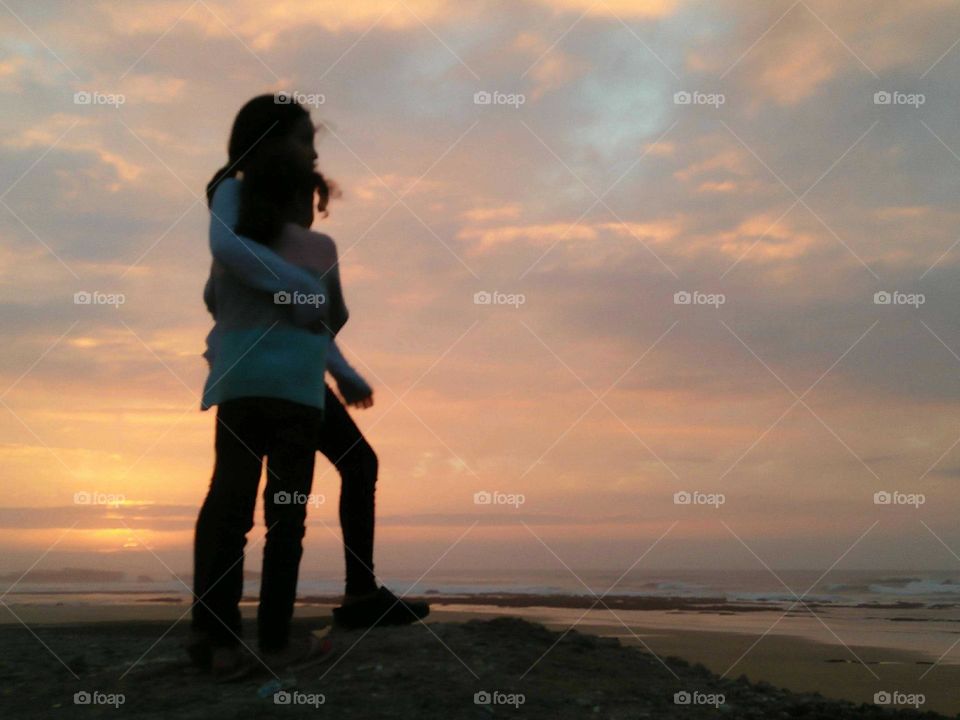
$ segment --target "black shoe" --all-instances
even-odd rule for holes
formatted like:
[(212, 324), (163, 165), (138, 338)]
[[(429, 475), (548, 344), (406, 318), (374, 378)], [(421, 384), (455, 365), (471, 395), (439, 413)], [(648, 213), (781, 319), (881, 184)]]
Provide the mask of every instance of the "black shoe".
[(381, 587), (369, 598), (335, 608), (333, 612), (334, 621), (338, 626), (350, 629), (367, 628), (375, 626), (402, 625), (413, 623), (426, 617), (430, 611), (429, 603), (419, 601), (406, 601), (396, 597), (387, 587)]

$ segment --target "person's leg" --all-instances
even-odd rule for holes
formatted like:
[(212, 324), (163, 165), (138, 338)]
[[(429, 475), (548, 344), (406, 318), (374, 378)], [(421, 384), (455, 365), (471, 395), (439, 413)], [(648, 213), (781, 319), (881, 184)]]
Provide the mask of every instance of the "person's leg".
[(429, 615), (429, 605), (425, 602), (399, 599), (385, 587), (378, 587), (373, 570), (375, 491), (378, 469), (377, 456), (337, 397), (328, 386), (326, 390), (325, 415), (317, 441), (317, 449), (333, 462), (341, 476), (340, 520), (344, 539), (346, 568), (346, 587), (343, 605), (332, 611), (337, 624), (351, 629), (383, 625), (409, 624)]
[(277, 399), (271, 407), (274, 429), (268, 450), (267, 481), (264, 496), (264, 508), (267, 531), (264, 549), (258, 624), (259, 645), (262, 652), (278, 652), (287, 646), (296, 595), (299, 566), (303, 550), (302, 542), (305, 533), (306, 503), (311, 489), (315, 459), (315, 440), (321, 420), (320, 410), (306, 406)]
[(192, 608), (192, 629), (208, 638), (214, 646), (236, 645), (241, 632), (241, 619), (239, 609), (243, 583), (243, 560), (246, 535), (252, 527), (257, 492), (262, 466), (263, 445), (262, 438), (263, 430), (262, 419), (255, 399), (242, 399), (225, 402), (218, 408), (215, 440), (216, 456), (215, 466), (209, 490), (197, 520), (194, 553), (194, 604)]
[(339, 506), (339, 514), (344, 544), (346, 575), (345, 595), (350, 596), (362, 596), (376, 591), (377, 587), (373, 567), (375, 492), (379, 462), (374, 451), (334, 392), (327, 385), (324, 418), (317, 442), (317, 449), (335, 465), (341, 477), (341, 492)]

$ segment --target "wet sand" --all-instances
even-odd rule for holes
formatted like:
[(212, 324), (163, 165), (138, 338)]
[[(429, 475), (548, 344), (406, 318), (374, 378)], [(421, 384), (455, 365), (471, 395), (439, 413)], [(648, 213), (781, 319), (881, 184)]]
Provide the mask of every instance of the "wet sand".
[[(617, 638), (626, 646), (636, 646), (652, 652), (670, 666), (669, 657), (679, 657), (691, 663), (699, 663), (718, 675), (734, 678), (744, 675), (752, 682), (764, 682), (798, 692), (818, 692), (826, 697), (871, 704), (876, 693), (897, 691), (906, 694), (922, 694), (926, 697), (922, 708), (953, 716), (960, 713), (960, 664), (943, 662), (935, 664), (939, 656), (894, 648), (842, 644), (825, 629), (823, 643), (797, 636), (758, 632), (729, 632), (683, 628), (684, 617), (668, 618), (671, 626), (661, 623), (653, 627), (633, 622), (632, 617), (643, 613), (617, 613), (627, 623), (627, 628), (608, 614), (604, 622), (583, 621), (575, 626), (581, 632)], [(557, 618), (555, 608), (513, 609), (512, 614), (540, 623), (561, 633), (571, 626), (578, 616)], [(489, 609), (463, 611), (451, 608), (437, 608), (436, 615), (452, 621), (495, 616)], [(772, 613), (766, 628), (779, 616)], [(700, 622), (709, 622), (710, 617), (702, 617)]]

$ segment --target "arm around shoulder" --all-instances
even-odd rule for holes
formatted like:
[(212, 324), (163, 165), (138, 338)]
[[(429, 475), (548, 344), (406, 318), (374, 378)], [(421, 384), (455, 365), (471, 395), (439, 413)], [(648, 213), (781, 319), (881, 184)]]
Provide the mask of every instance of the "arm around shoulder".
[(210, 246), (213, 257), (242, 282), (254, 288), (274, 293), (279, 291), (314, 293), (321, 292), (320, 284), (306, 271), (288, 262), (268, 247), (249, 238), (237, 235), (233, 230), (239, 217), (240, 193), (240, 181), (228, 177), (217, 187), (210, 209), (211, 213), (209, 234)]
[[(261, 243), (236, 234), (234, 230), (239, 216), (240, 194), (240, 181), (228, 177), (220, 183), (214, 194), (210, 210), (211, 214), (209, 233), (210, 249), (215, 261), (243, 283), (253, 288), (271, 293), (281, 292), (314, 294), (323, 293), (322, 284), (307, 271), (285, 260), (275, 252)], [(309, 326), (317, 324), (324, 314), (322, 309), (307, 308), (293, 313), (293, 319), (298, 325)]]

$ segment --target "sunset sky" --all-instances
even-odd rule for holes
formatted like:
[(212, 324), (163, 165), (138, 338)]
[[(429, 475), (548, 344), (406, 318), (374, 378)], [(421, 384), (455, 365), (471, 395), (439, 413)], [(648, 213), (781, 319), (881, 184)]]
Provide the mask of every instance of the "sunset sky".
[[(4, 0), (0, 5), (0, 294), (0, 573), (69, 566), (155, 575), (189, 570), (193, 525), (213, 467), (214, 414), (199, 412), (204, 341), (211, 324), (200, 297), (210, 263), (203, 186), (225, 159), (228, 132), (236, 111), (253, 95), (286, 89), (314, 99), (321, 169), (344, 189), (319, 228), (337, 240), (350, 319), (339, 339), (347, 356), (375, 387), (376, 406), (354, 414), (380, 457), (376, 559), (380, 573), (420, 574), (440, 558), (437, 568), (627, 568), (649, 550), (638, 567), (955, 568), (960, 561), (960, 319), (960, 212), (960, 14), (949, 0), (867, 1), (508, 0), (470, 3), (423, 0), (329, 2), (186, 0), (83, 2)], [(341, 577), (336, 474), (321, 456), (313, 487), (327, 502), (311, 510), (305, 561), (311, 573)], [(675, 505), (677, 491), (724, 494), (722, 507)], [(875, 504), (877, 491), (924, 494), (922, 506)], [(476, 505), (479, 490), (524, 495), (523, 505)], [(123, 296), (122, 305), (75, 304), (78, 291)], [(119, 507), (78, 504), (79, 492), (123, 497)], [(517, 303), (477, 304), (478, 291), (519, 297)], [(687, 292), (718, 303), (677, 304), (674, 294)]]

